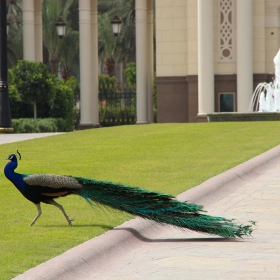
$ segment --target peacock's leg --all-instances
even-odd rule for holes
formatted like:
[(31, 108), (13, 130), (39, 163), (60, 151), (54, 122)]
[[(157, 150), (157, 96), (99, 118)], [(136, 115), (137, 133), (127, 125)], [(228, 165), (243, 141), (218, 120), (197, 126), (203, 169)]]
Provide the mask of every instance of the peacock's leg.
[(40, 203), (39, 204), (35, 204), (35, 205), (37, 208), (37, 215), (30, 224), (29, 226), (31, 226), (35, 224), (35, 223), (42, 213), (42, 212), (41, 208)]
[(73, 225), (72, 224), (71, 221), (65, 211), (62, 205), (58, 204), (57, 202), (53, 200), (49, 200), (48, 203), (57, 207), (61, 210), (65, 217), (67, 221), (69, 226)]

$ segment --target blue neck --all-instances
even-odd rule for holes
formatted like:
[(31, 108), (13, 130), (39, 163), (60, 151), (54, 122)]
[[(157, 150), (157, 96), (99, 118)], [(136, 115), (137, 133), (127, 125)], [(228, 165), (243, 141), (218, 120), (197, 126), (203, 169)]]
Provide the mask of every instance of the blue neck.
[(4, 171), (4, 173), (7, 178), (8, 179), (14, 184), (17, 189), (21, 191), (24, 185), (24, 183), (22, 175), (17, 173), (14, 171), (17, 167), (17, 161), (11, 161), (5, 166)]

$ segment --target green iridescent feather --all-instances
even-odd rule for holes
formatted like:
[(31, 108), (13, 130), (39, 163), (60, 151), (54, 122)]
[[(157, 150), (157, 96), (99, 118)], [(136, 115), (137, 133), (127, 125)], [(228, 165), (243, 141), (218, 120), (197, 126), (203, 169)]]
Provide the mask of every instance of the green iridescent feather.
[(180, 201), (171, 196), (137, 188), (112, 183), (104, 181), (100, 181), (82, 178), (74, 177), (83, 185), (83, 189), (75, 190), (75, 193), (83, 197), (90, 203), (95, 202), (99, 204), (104, 205), (147, 219), (155, 221), (162, 224), (166, 224), (209, 234), (213, 234), (228, 238), (241, 237), (245, 235), (251, 235), (253, 222), (247, 225), (239, 225), (235, 220), (203, 214), (203, 206)]

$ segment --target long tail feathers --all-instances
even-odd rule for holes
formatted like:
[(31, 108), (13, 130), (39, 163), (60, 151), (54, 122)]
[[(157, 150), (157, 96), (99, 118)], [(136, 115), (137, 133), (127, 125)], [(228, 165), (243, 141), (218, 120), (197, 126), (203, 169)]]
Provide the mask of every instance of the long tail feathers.
[(155, 221), (162, 224), (167, 224), (175, 226), (209, 234), (213, 234), (228, 238), (243, 237), (241, 236), (251, 235), (253, 222), (247, 225), (241, 225), (234, 221), (221, 217), (217, 217), (204, 214), (201, 214), (203, 206), (185, 202), (178, 201), (174, 197), (137, 188), (116, 184), (104, 181), (99, 181), (82, 178), (76, 178), (84, 187), (83, 189), (75, 190), (75, 193), (83, 197), (91, 204), (94, 202), (114, 208), (147, 219)]

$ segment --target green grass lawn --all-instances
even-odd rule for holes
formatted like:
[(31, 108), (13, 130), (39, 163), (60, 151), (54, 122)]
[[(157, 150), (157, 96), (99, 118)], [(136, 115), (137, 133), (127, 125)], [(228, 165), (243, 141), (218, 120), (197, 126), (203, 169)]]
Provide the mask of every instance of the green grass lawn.
[[(50, 137), (2, 145), (0, 147), (0, 164), (4, 167), (7, 162), (6, 157), (18, 149), (22, 155), (17, 172), (22, 173), (47, 173), (79, 176), (116, 182), (174, 195), (193, 187), (214, 176), (278, 145), (280, 141), (280, 122), (232, 122), (230, 123), (165, 124), (125, 126), (97, 129), (76, 132)], [(43, 214), (33, 227), (27, 227), (36, 214), (36, 207), (21, 195), (5, 177), (3, 173), (0, 177), (0, 226), (0, 279), (6, 280), (63, 252), (120, 224), (131, 217), (127, 214), (98, 207), (92, 209), (84, 199), (74, 196), (58, 199), (74, 222), (72, 227), (68, 227), (65, 219), (58, 209), (49, 205), (42, 205)]]

